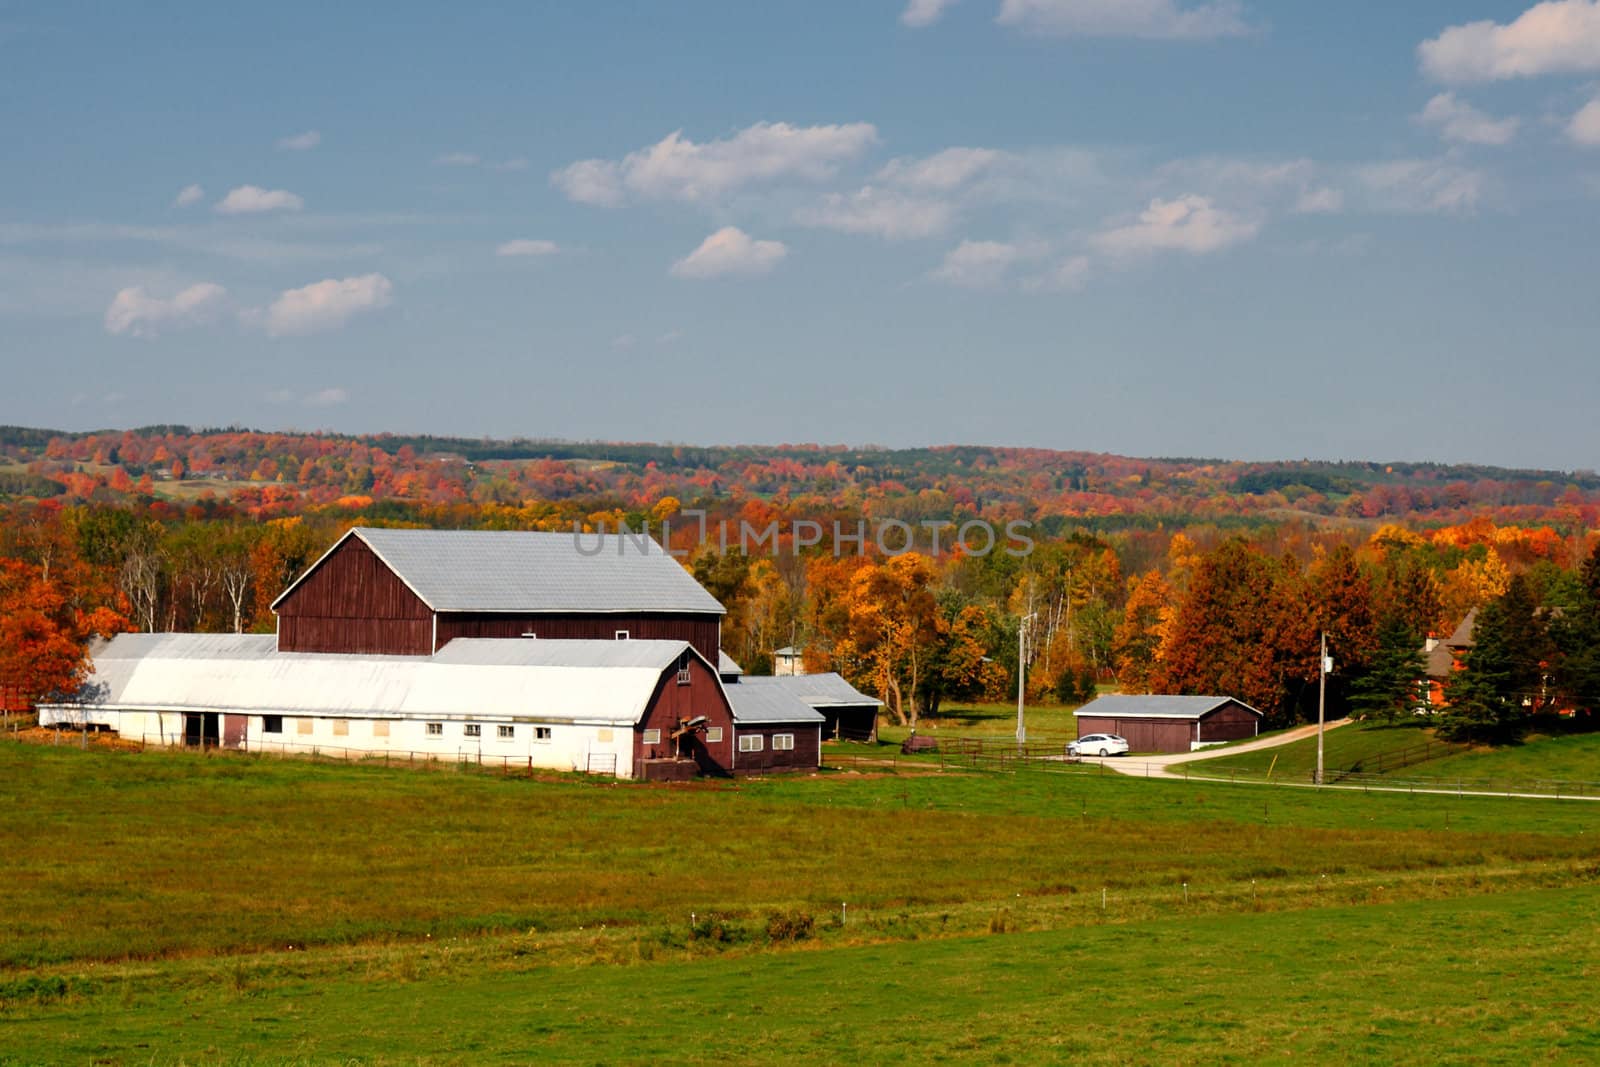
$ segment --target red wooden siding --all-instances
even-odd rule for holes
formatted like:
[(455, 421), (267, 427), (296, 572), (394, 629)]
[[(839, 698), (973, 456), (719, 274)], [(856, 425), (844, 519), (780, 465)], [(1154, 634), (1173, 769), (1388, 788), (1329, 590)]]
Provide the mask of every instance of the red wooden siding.
[[(734, 771), (738, 775), (796, 771), (814, 771), (820, 766), (820, 723), (778, 724), (742, 725), (737, 729), (740, 736), (760, 735), (763, 739), (762, 752), (735, 751)], [(795, 747), (791, 750), (773, 750), (772, 737), (778, 734), (793, 735)]]
[(1150, 719), (1121, 719), (1113, 717), (1079, 716), (1077, 720), (1079, 736), (1094, 733), (1111, 733), (1126, 737), (1133, 752), (1186, 752), (1190, 750), (1190, 740), (1193, 735), (1194, 724), (1192, 720)]
[(720, 617), (713, 615), (681, 614), (592, 614), (562, 613), (532, 614), (466, 613), (440, 613), (438, 619), (438, 640), (440, 648), (456, 637), (511, 638), (531, 633), (542, 639), (614, 639), (617, 631), (626, 630), (632, 640), (682, 640), (688, 642), (712, 663), (718, 662)]
[[(678, 751), (670, 736), (682, 719), (706, 716), (706, 727), (722, 729), (722, 740), (711, 742), (703, 731), (685, 739), (682, 755), (692, 758), (699, 764), (702, 774), (727, 775), (733, 765), (733, 725), (731, 708), (714, 672), (692, 654), (688, 658), (689, 684), (679, 684), (676, 664), (665, 671), (634, 734), (634, 758), (636, 767), (646, 759), (672, 758)], [(661, 742), (647, 746), (643, 740), (644, 730), (660, 729)]]
[(358, 537), (344, 540), (279, 606), (279, 650), (287, 652), (337, 652), (369, 654), (428, 655), (432, 650), (432, 614), (428, 608)]
[(1237, 740), (1254, 737), (1258, 733), (1260, 718), (1245, 707), (1231, 702), (1202, 717), (1200, 721), (1199, 740), (1207, 742)]

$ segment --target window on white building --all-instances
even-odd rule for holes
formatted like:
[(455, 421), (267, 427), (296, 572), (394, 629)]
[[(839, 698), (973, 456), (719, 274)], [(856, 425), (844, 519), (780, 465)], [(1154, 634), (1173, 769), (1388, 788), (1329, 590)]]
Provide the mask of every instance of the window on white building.
[(430, 737), (442, 736), (443, 730), (443, 723), (431, 722), (426, 724), (426, 735)]
[(463, 726), (464, 737), (481, 737), (481, 724), (469, 723)]
[(548, 727), (535, 727), (535, 742), (549, 743), (552, 739), (552, 728)]
[(497, 736), (501, 739), (513, 739), (515, 734), (515, 729), (513, 725), (503, 724), (497, 726)]
[(283, 733), (283, 716), (279, 715), (267, 715), (263, 717), (263, 732), (269, 734), (279, 734)]

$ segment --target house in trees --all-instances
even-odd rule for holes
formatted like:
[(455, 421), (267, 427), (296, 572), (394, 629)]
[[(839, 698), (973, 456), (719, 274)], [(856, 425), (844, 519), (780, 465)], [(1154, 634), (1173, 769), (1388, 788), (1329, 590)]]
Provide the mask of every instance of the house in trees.
[(1263, 713), (1234, 698), (1222, 696), (1144, 695), (1108, 695), (1099, 697), (1078, 709), (1076, 717), (1079, 736), (1097, 733), (1117, 734), (1127, 739), (1133, 752), (1185, 752), (1224, 742), (1250, 738), (1258, 735)]
[(520, 532), (380, 530), (354, 528), (276, 599), (277, 635), (121, 634), (92, 653), (93, 672), (79, 701), (41, 708), (43, 725), (93, 725), (150, 743), (388, 758), (445, 758), (651, 778), (817, 768), (822, 716), (802, 700), (751, 697), (743, 717), (728, 695), (741, 672), (719, 652), (720, 604), (673, 558), (647, 538)]
[(1426, 677), (1421, 683), (1427, 704), (1434, 709), (1446, 705), (1445, 691), (1454, 672), (1462, 668), (1465, 655), (1474, 644), (1474, 633), (1478, 609), (1473, 607), (1448, 638), (1441, 639), (1430, 634), (1423, 647)]

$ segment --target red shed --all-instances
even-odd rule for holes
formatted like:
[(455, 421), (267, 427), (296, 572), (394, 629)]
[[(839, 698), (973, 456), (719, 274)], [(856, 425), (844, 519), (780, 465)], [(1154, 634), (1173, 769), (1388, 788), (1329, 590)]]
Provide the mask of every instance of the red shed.
[(1081, 707), (1076, 714), (1078, 734), (1109, 733), (1125, 737), (1134, 752), (1185, 752), (1211, 744), (1254, 737), (1259, 733), (1262, 713), (1234, 698), (1222, 696), (1112, 695), (1100, 697)]

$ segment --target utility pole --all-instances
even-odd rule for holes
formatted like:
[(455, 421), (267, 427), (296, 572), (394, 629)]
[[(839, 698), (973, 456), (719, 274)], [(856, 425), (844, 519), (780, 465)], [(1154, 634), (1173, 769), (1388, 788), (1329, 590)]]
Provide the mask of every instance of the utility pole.
[(1026, 650), (1026, 643), (1029, 624), (1035, 618), (1037, 613), (1030, 613), (1022, 618), (1019, 625), (1019, 678), (1018, 682), (1016, 739), (1020, 751), (1026, 744), (1026, 732), (1024, 720), (1024, 709), (1027, 661)]
[(1316, 769), (1315, 784), (1321, 786), (1324, 782), (1324, 745), (1326, 677), (1330, 667), (1327, 651), (1326, 631), (1321, 634), (1321, 643), (1319, 661), (1319, 691)]

